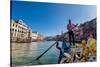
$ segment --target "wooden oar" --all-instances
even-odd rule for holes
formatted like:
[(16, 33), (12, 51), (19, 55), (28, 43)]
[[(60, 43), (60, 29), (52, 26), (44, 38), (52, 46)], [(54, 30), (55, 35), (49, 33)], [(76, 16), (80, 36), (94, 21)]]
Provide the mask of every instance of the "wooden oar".
[(57, 41), (52, 45), (43, 53), (41, 55), (34, 60), (39, 60), (45, 53), (57, 43)]

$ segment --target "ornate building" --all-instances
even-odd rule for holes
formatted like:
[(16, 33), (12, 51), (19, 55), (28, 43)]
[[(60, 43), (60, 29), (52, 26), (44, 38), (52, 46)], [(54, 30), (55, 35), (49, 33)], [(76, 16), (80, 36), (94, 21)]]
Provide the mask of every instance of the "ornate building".
[(11, 20), (10, 27), (10, 38), (11, 42), (31, 42), (35, 40), (36, 42), (37, 39), (41, 39), (41, 38), (38, 32), (33, 32), (32, 29), (28, 28), (29, 27), (25, 24), (24, 24), (22, 20)]

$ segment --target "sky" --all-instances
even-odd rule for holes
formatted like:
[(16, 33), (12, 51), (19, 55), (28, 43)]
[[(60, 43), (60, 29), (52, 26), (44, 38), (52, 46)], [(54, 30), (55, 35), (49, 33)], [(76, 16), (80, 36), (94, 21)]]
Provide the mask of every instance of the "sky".
[(82, 23), (86, 21), (89, 21), (95, 18), (96, 16), (96, 6), (94, 5), (81, 5), (69, 4), (65, 4), (49, 3), (37, 2), (33, 2), (17, 1), (13, 1), (15, 0), (11, 1), (11, 19), (18, 20), (23, 20), (24, 23), (34, 31), (32, 32), (38, 32), (44, 36), (53, 36), (61, 34), (61, 32), (65, 32), (67, 31), (66, 27), (68, 23), (69, 17), (74, 24), (75, 24), (79, 23), (78, 24)]

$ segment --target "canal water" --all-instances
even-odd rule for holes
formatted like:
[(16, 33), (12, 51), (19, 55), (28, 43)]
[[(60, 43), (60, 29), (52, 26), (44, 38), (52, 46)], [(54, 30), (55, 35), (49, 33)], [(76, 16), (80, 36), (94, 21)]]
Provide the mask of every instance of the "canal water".
[[(11, 46), (12, 52), (11, 50), (12, 57), (11, 55), (12, 63), (13, 65), (18, 66), (31, 65), (35, 65), (50, 64), (57, 64), (59, 55), (59, 51), (56, 47), (56, 45), (55, 45), (46, 53), (37, 61), (33, 61), (40, 55), (48, 48), (54, 43), (56, 42), (52, 41), (42, 41), (44, 42), (39, 42), (25, 43), (11, 43), (12, 47)], [(59, 45), (60, 47), (61, 45), (61, 41)]]

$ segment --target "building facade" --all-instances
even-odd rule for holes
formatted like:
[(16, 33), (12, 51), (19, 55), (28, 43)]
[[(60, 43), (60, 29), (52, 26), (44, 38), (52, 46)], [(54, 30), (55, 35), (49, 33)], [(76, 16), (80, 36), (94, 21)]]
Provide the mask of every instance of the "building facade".
[(29, 32), (28, 28), (26, 24), (24, 24), (22, 20), (11, 20), (10, 27), (10, 31), (11, 41), (16, 41), (14, 42), (24, 40), (27, 38), (28, 38), (28, 33), (29, 35), (28, 30)]
[(31, 39), (32, 37), (32, 41), (42, 41), (44, 39), (42, 35), (37, 32), (32, 32)]
[(32, 32), (32, 36), (31, 34), (33, 40), (37, 40), (38, 38), (38, 32)]
[(38, 34), (37, 32), (32, 32), (32, 29), (28, 28), (29, 27), (25, 24), (24, 23), (22, 20), (11, 20), (10, 25), (10, 38), (11, 42), (30, 42), (37, 39), (39, 35)]

